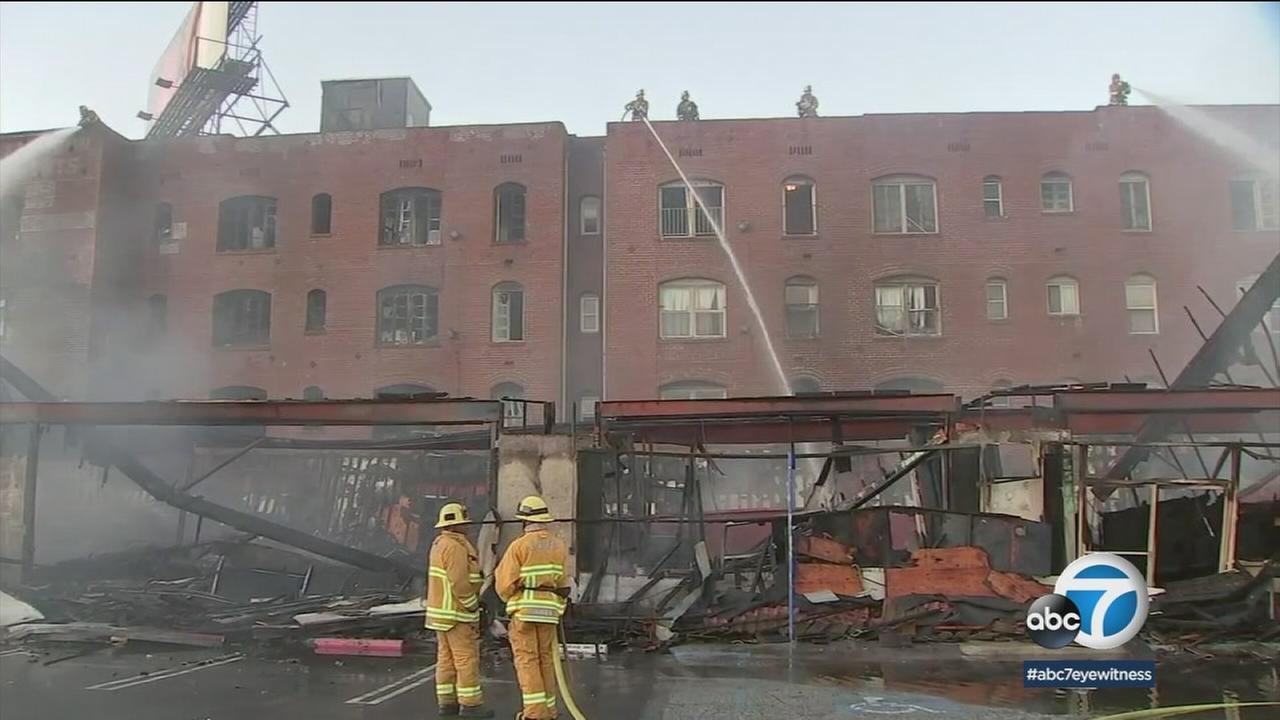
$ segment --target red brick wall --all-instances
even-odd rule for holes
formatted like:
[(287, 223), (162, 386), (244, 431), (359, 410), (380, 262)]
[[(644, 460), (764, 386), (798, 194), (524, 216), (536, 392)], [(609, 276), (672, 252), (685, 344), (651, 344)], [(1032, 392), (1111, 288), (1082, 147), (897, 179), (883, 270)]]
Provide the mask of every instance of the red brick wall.
[[(564, 129), (556, 124), (440, 128), (302, 135), (260, 139), (204, 138), (140, 145), (137, 172), (141, 213), (150, 218), (156, 202), (172, 202), (175, 225), (187, 224), (175, 255), (149, 248), (140, 298), (159, 291), (169, 296), (168, 338), (153, 350), (146, 378), (165, 396), (205, 396), (213, 388), (236, 384), (265, 388), (271, 397), (300, 397), (306, 386), (317, 385), (330, 397), (369, 397), (378, 386), (415, 382), (454, 394), (487, 397), (492, 386), (506, 380), (524, 385), (527, 397), (554, 399), (559, 391)], [(439, 341), (428, 347), (388, 348), (375, 345), (376, 292), (383, 287), (408, 283), (430, 285), (439, 291)], [(378, 248), (380, 193), (404, 186), (426, 186), (443, 192), (442, 245), (416, 248)], [(268, 350), (228, 350), (211, 348), (211, 312), (214, 295), (241, 287), (272, 292), (271, 344)], [(218, 203), (237, 195), (267, 195), (278, 199), (278, 228), (274, 253), (216, 253)], [(519, 281), (525, 288), (525, 342), (501, 344), (490, 342), (491, 287), (502, 281)], [(494, 187), (506, 181), (527, 186), (526, 243), (494, 244)], [(313, 287), (327, 291), (326, 333), (304, 335), (305, 297)], [(311, 196), (322, 191), (333, 196), (332, 233), (323, 237), (310, 236)], [(502, 155), (519, 155), (520, 162), (501, 163)]]
[[(1131, 107), (1067, 113), (991, 113), (655, 123), (670, 149), (699, 148), (702, 155), (679, 160), (689, 175), (725, 183), (725, 227), (751, 284), (787, 373), (816, 375), (826, 389), (866, 389), (895, 376), (924, 376), (965, 395), (983, 391), (996, 381), (1051, 382), (1066, 378), (1100, 382), (1155, 377), (1147, 350), (1154, 349), (1166, 371), (1176, 374), (1200, 342), (1181, 307), (1189, 305), (1208, 332), (1218, 319), (1196, 289), (1197, 283), (1229, 307), (1237, 280), (1258, 272), (1280, 247), (1280, 233), (1232, 231), (1227, 181), (1249, 165), (1187, 132), (1153, 107)], [(609, 125), (606, 153), (608, 285), (606, 367), (609, 399), (652, 398), (664, 382), (705, 379), (726, 385), (731, 395), (771, 394), (776, 388), (758, 329), (724, 254), (714, 239), (659, 240), (656, 186), (679, 178), (641, 123), (618, 123)], [(727, 338), (678, 342), (658, 339), (656, 285), (667, 278), (711, 277), (727, 284)], [(928, 338), (885, 338), (874, 333), (873, 281), (900, 274), (926, 276), (940, 281), (942, 335)], [(871, 230), (871, 180), (899, 172), (936, 179), (940, 232), (922, 236), (875, 235)], [(810, 275), (820, 282), (821, 339), (785, 340), (782, 291), (787, 276)], [(809, 175), (817, 184), (818, 236), (810, 238), (782, 238), (782, 180), (792, 174)], [(1128, 334), (1123, 282), (1137, 272), (1157, 278), (1160, 335)], [(1131, 169), (1150, 175), (1153, 232), (1122, 232), (1118, 177)], [(1280, 145), (1280, 107), (1209, 108), (1214, 117), (1247, 130), (1273, 148)], [(1081, 316), (1065, 320), (1047, 316), (1045, 281), (1056, 274), (1072, 274), (1080, 283)], [(1075, 213), (1048, 216), (1040, 211), (1039, 177), (1050, 170), (1074, 177)], [(1007, 279), (1010, 319), (996, 323), (985, 319), (984, 284), (991, 275)], [(982, 212), (982, 179), (992, 174), (1003, 177), (1006, 219), (987, 220)], [(790, 146), (810, 146), (812, 155), (791, 155)]]

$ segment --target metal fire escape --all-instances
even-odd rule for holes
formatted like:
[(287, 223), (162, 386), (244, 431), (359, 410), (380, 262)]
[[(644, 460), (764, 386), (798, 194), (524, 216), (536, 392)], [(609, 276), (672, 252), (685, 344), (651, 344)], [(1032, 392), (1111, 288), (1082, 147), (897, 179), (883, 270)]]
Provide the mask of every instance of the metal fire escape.
[[(160, 114), (154, 118), (147, 139), (180, 137), (202, 134), (218, 134), (235, 130), (245, 136), (258, 136), (267, 131), (278, 132), (272, 123), (289, 105), (258, 47), (261, 37), (257, 33), (258, 2), (229, 2), (225, 51), (214, 67), (192, 66), (184, 78), (162, 78), (156, 82), (173, 82), (177, 91)], [(197, 43), (218, 42), (207, 38), (196, 38)]]

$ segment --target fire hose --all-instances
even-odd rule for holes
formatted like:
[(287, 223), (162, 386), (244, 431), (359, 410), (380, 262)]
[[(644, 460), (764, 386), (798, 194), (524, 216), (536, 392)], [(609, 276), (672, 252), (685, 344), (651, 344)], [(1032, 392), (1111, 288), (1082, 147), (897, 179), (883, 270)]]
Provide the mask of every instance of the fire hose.
[(560, 647), (565, 644), (563, 625), (557, 623), (557, 637), (554, 643), (553, 653), (555, 673), (560, 692), (570, 713), (575, 720), (588, 720), (577, 705), (572, 695), (569, 681), (560, 656)]

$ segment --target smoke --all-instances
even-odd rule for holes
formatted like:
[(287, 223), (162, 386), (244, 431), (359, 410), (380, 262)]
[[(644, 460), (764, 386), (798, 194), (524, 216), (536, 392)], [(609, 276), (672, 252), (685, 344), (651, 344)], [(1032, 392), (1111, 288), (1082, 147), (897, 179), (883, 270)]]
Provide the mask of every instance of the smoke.
[(1268, 147), (1249, 135), (1199, 109), (1183, 105), (1144, 89), (1133, 89), (1179, 123), (1201, 137), (1221, 147), (1237, 160), (1270, 177), (1280, 175), (1280, 150)]
[(8, 195), (36, 169), (44, 156), (55, 151), (80, 128), (70, 127), (53, 131), (39, 136), (12, 153), (0, 159), (0, 196)]

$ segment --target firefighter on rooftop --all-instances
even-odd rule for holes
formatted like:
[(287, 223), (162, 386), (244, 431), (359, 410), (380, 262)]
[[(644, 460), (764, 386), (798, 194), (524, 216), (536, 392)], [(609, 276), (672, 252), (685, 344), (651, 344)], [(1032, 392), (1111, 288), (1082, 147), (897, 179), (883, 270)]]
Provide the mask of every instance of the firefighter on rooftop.
[(436, 690), (440, 716), (456, 716), (474, 718), (491, 718), (494, 712), (485, 708), (479, 674), (479, 593), (482, 583), (477, 550), (463, 532), (463, 526), (469, 522), (466, 507), (460, 503), (450, 502), (441, 507), (435, 528), (440, 530), (430, 548), (425, 627), (436, 631), (437, 647)]
[(521, 501), (515, 516), (524, 522), (524, 534), (510, 544), (496, 570), (495, 577), (497, 593), (506, 604), (507, 613), (511, 620), (509, 633), (518, 680), (522, 694), (523, 709), (516, 718), (526, 720), (552, 720), (558, 716), (554, 659), (558, 626), (565, 609), (570, 586), (564, 570), (568, 552), (566, 544), (546, 530), (546, 524), (554, 521), (545, 501), (537, 496), (528, 496)]

